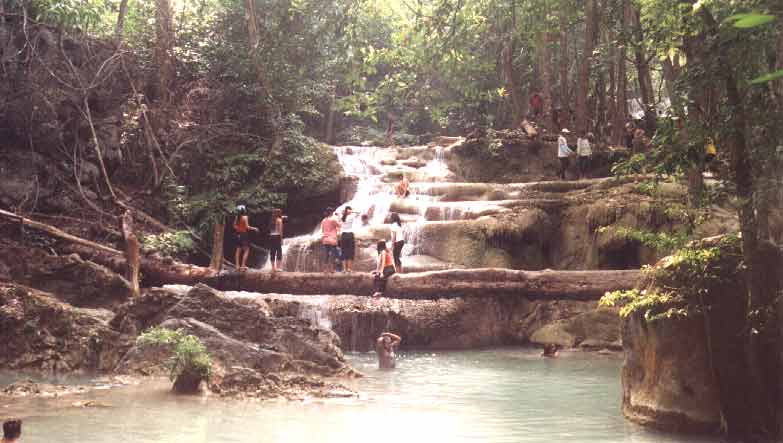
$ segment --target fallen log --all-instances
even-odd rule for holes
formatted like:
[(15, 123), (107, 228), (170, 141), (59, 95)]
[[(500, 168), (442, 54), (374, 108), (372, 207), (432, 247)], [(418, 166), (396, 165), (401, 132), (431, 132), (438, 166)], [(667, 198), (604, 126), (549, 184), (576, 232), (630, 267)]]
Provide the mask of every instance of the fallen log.
[[(587, 271), (526, 271), (495, 269), (467, 269), (393, 275), (389, 280), (384, 297), (407, 299), (427, 299), (469, 297), (514, 296), (536, 299), (557, 299), (598, 300), (605, 292), (635, 287), (640, 276), (639, 270)], [(239, 290), (253, 292), (301, 295), (341, 295), (345, 294), (365, 296), (373, 294), (372, 275), (365, 273), (339, 274), (309, 273), (281, 273), (273, 274), (257, 271), (224, 273), (201, 281), (220, 290)]]
[[(390, 298), (421, 299), (468, 297), (514, 296), (531, 298), (593, 300), (600, 298), (605, 292), (636, 287), (641, 271), (633, 270), (566, 271), (527, 271), (496, 269), (467, 269), (393, 275), (389, 280), (385, 296)], [(140, 265), (145, 287), (169, 284), (193, 285), (204, 283), (221, 290), (240, 290), (253, 292), (301, 295), (354, 295), (367, 296), (373, 294), (373, 279), (369, 273), (334, 274), (316, 273), (271, 273), (259, 271), (227, 272), (218, 273), (210, 268), (183, 264), (173, 260), (141, 256)], [(123, 252), (71, 235), (51, 226), (0, 210), (0, 216), (42, 231), (68, 242), (61, 250), (79, 254), (82, 258), (105, 266), (120, 274), (126, 273), (127, 265)]]
[(109, 254), (117, 254), (122, 255), (121, 251), (69, 234), (61, 230), (50, 225), (32, 220), (4, 210), (0, 210), (0, 217), (8, 219), (16, 223), (20, 223), (28, 227), (45, 232), (53, 236), (72, 243), (77, 244)]

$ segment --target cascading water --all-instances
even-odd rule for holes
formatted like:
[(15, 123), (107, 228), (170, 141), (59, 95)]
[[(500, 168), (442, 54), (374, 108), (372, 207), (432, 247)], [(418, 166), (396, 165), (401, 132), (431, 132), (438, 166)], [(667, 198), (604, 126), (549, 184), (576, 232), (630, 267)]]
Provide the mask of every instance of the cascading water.
[[(346, 206), (351, 206), (354, 212), (367, 215), (369, 219), (369, 230), (378, 233), (383, 233), (382, 227), (386, 224), (389, 214), (398, 203), (408, 207), (403, 215), (406, 246), (403, 250), (404, 256), (421, 254), (423, 244), (426, 240), (423, 234), (429, 208), (439, 200), (439, 196), (427, 191), (428, 187), (448, 180), (452, 175), (445, 162), (445, 147), (383, 148), (359, 146), (336, 146), (332, 147), (345, 174), (356, 179), (356, 188), (352, 199), (339, 207), (338, 214)], [(320, 226), (316, 226), (312, 234), (284, 240), (284, 259), (283, 270), (288, 271), (311, 272), (320, 270), (319, 255)], [(403, 174), (420, 183), (412, 183), (410, 196), (400, 202), (394, 192), (394, 180), (389, 177), (398, 177)], [(357, 262), (364, 258), (366, 269), (373, 254), (366, 235), (357, 233)], [(434, 157), (418, 168), (409, 166), (418, 162), (414, 159), (421, 155)], [(448, 209), (449, 214), (441, 214), (441, 220), (459, 216), (462, 211)], [(428, 185), (418, 186), (423, 179)]]

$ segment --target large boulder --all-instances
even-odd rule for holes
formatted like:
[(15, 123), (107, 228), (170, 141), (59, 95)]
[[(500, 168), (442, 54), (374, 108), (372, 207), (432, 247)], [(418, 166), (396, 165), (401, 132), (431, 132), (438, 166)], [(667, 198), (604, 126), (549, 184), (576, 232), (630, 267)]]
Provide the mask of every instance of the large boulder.
[[(227, 366), (238, 365), (270, 371), (289, 368), (325, 375), (337, 375), (351, 372), (340, 349), (339, 337), (332, 332), (312, 325), (305, 320), (287, 316), (273, 316), (268, 306), (262, 301), (247, 299), (233, 299), (205, 285), (198, 285), (186, 292), (170, 289), (160, 289), (148, 292), (122, 307), (112, 321), (112, 325), (129, 334), (137, 334), (153, 326), (182, 327), (214, 344), (207, 349), (218, 347), (229, 353), (219, 358)], [(253, 347), (256, 352), (244, 352)], [(122, 367), (135, 367), (131, 363)]]
[(130, 345), (130, 341), (107, 324), (112, 312), (96, 309), (77, 308), (56, 299), (53, 295), (12, 283), (0, 283), (0, 368), (40, 370), (55, 372), (90, 371), (112, 370)]
[[(775, 245), (760, 243), (760, 292), (757, 301), (771, 309), (759, 309), (752, 331), (762, 350), (750, 367), (747, 309), (748, 301), (744, 260), (738, 239), (733, 235), (696, 242), (657, 263), (647, 274), (640, 290), (624, 294), (620, 300), (625, 304), (622, 335), (626, 356), (622, 374), (624, 415), (637, 422), (672, 431), (716, 432), (727, 429), (731, 438), (742, 438), (773, 426), (773, 410), (780, 379), (780, 340), (774, 303), (781, 284), (778, 271), (783, 264), (783, 255)], [(764, 385), (762, 389), (754, 390), (754, 378)]]
[(721, 419), (719, 388), (712, 374), (705, 344), (704, 323), (701, 317), (686, 319), (673, 319), (648, 323), (642, 313), (635, 313), (624, 322), (622, 331), (626, 357), (622, 372), (623, 390), (623, 414), (634, 422), (674, 431), (716, 432), (720, 427)]
[[(226, 370), (234, 366), (248, 367), (263, 373), (278, 372), (289, 368), (292, 361), (290, 355), (268, 349), (264, 349), (256, 345), (227, 336), (214, 327), (210, 325), (191, 318), (184, 319), (170, 319), (163, 322), (159, 326), (166, 329), (175, 330), (181, 329), (186, 333), (198, 337), (208, 350), (215, 366), (214, 371), (218, 374), (224, 374)], [(136, 343), (117, 366), (116, 370), (120, 373), (131, 373), (149, 375), (164, 375), (169, 372), (164, 362), (172, 356), (171, 349), (162, 345)]]

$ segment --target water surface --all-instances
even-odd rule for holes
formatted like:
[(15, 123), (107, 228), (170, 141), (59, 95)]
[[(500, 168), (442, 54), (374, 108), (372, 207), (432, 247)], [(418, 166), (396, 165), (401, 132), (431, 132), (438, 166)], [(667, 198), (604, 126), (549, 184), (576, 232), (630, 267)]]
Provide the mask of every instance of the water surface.
[[(689, 442), (716, 442), (708, 438), (673, 436), (646, 430), (625, 421), (621, 416), (620, 358), (579, 352), (567, 353), (556, 359), (543, 359), (534, 350), (496, 349), (492, 350), (425, 353), (402, 353), (395, 371), (378, 371), (374, 353), (348, 355), (353, 365), (368, 376), (348, 384), (362, 393), (359, 399), (318, 401), (302, 403), (259, 403), (223, 400), (215, 397), (199, 398), (172, 396), (167, 383), (125, 388), (51, 400), (18, 401), (14, 404), (0, 404), (0, 416), (20, 415), (25, 418), (24, 443), (155, 442), (188, 443), (269, 442), (303, 443), (404, 442), (495, 442), (499, 443), (554, 442)], [(75, 408), (71, 403), (92, 397), (112, 406), (108, 408)]]

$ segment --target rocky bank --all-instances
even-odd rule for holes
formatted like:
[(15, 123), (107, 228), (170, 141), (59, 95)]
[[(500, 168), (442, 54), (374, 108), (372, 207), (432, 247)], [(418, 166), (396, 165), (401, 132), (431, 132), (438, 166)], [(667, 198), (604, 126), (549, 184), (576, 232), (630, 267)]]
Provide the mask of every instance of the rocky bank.
[[(764, 380), (765, 392), (761, 398), (754, 398), (749, 387), (750, 374), (746, 359), (747, 339), (745, 318), (747, 289), (738, 242), (710, 239), (692, 244), (689, 252), (681, 252), (662, 260), (650, 271), (641, 286), (646, 292), (634, 296), (622, 326), (622, 341), (626, 356), (622, 373), (624, 414), (633, 421), (672, 431), (708, 432), (742, 436), (755, 419), (762, 422), (768, 418), (749, 416), (757, 405), (764, 404), (780, 410), (778, 376), (780, 369), (780, 339), (774, 299), (768, 300), (769, 311), (763, 314), (765, 319), (756, 332), (762, 351), (759, 377)], [(764, 286), (774, 294), (781, 288), (777, 272), (783, 264), (783, 256), (778, 248), (770, 244), (764, 244)]]

